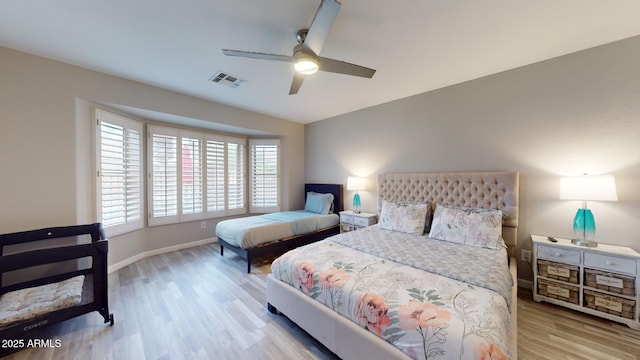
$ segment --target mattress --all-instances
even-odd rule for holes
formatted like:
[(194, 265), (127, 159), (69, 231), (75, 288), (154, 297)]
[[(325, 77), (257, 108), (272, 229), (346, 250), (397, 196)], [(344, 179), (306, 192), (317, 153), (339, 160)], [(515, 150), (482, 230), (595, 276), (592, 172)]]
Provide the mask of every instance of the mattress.
[(256, 247), (273, 241), (307, 233), (335, 226), (339, 223), (339, 216), (336, 214), (318, 214), (302, 210), (294, 211), (280, 212), (262, 215), (225, 220), (218, 223), (216, 227), (216, 236), (223, 239), (231, 245), (245, 249)]
[(360, 327), (369, 331), (397, 348), (413, 359), (438, 358), (472, 359), (483, 358), (510, 358), (508, 344), (511, 328), (509, 309), (513, 282), (508, 268), (506, 249), (487, 249), (430, 239), (426, 236), (419, 236), (384, 230), (375, 226), (356, 231), (337, 235), (326, 240), (292, 250), (274, 261), (271, 271), (274, 277), (330, 308)]
[(4, 328), (13, 323), (29, 320), (48, 313), (80, 304), (82, 297), (83, 284), (85, 276), (81, 275), (60, 282), (8, 292), (0, 297), (0, 328)]

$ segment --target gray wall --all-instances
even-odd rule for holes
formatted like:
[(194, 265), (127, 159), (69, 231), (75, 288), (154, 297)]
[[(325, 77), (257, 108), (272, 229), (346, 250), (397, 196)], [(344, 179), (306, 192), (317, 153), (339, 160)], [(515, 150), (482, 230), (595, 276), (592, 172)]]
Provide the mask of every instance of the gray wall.
[[(0, 233), (43, 227), (89, 222), (95, 219), (93, 164), (93, 136), (90, 118), (91, 104), (98, 102), (134, 107), (261, 131), (283, 137), (286, 154), (284, 161), (284, 207), (293, 208), (301, 206), (304, 181), (345, 183), (349, 174), (369, 177), (369, 190), (361, 194), (365, 210), (376, 212), (375, 174), (383, 172), (418, 171), (468, 171), (515, 170), (521, 173), (519, 247), (530, 248), (529, 234), (536, 233), (567, 237), (572, 236), (571, 221), (579, 203), (558, 200), (559, 176), (587, 172), (593, 174), (608, 173), (616, 176), (619, 201), (614, 203), (589, 203), (598, 223), (597, 240), (631, 247), (640, 251), (640, 242), (634, 232), (640, 218), (640, 193), (637, 185), (640, 174), (640, 36), (630, 39), (310, 124), (306, 126), (242, 110), (7, 49), (0, 48)], [(144, 252), (211, 237), (216, 223), (210, 219), (204, 232), (198, 222), (151, 228), (111, 239), (110, 265)], [(519, 263), (520, 278), (531, 279), (529, 264)]]
[[(283, 209), (300, 208), (304, 200), (304, 126), (299, 124), (188, 96), (0, 47), (0, 233), (92, 222), (96, 219), (94, 163), (94, 137), (91, 110), (95, 103), (106, 104), (137, 108), (257, 131), (282, 138), (283, 151)], [(150, 228), (111, 238), (109, 263), (114, 264), (142, 253), (195, 241), (214, 237), (215, 220), (208, 220), (206, 229), (201, 230), (200, 221)]]
[[(370, 190), (361, 193), (364, 210), (377, 212), (375, 174), (389, 172), (520, 171), (520, 205), (519, 248), (531, 249), (530, 233), (570, 238), (572, 234), (572, 220), (580, 202), (558, 200), (560, 176), (587, 174), (613, 174), (616, 178), (619, 202), (589, 202), (597, 223), (596, 241), (627, 246), (640, 252), (640, 241), (637, 231), (640, 215), (640, 78), (640, 36), (411, 97), (306, 125), (306, 181), (346, 183), (347, 175), (367, 176)], [(530, 264), (518, 261), (519, 279), (532, 280)], [(346, 200), (346, 209), (351, 208), (350, 200)], [(345, 199), (350, 199), (353, 193), (347, 192)]]

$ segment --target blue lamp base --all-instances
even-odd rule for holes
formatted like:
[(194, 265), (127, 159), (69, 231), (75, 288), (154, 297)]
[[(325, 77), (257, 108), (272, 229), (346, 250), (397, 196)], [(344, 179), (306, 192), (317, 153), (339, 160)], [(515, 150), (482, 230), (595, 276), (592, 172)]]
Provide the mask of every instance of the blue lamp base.
[(354, 213), (358, 213), (362, 212), (360, 211), (361, 203), (360, 196), (357, 192), (354, 194), (353, 203), (353, 209)]
[(574, 218), (573, 226), (575, 237), (571, 242), (577, 245), (588, 247), (597, 247), (597, 242), (593, 241), (595, 234), (595, 221), (592, 213), (590, 209), (584, 209), (578, 209), (578, 210)]

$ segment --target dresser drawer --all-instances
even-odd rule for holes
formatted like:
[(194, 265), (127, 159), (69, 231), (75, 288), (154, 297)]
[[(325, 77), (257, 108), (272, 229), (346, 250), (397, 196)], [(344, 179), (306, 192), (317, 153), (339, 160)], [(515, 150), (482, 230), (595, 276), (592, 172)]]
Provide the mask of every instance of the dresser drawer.
[(546, 260), (538, 259), (537, 261), (538, 275), (551, 279), (560, 280), (571, 283), (575, 284), (579, 284), (579, 266), (548, 261)]
[(352, 215), (340, 214), (340, 222), (351, 224), (353, 224), (354, 220), (354, 216)]
[(354, 216), (354, 225), (357, 226), (368, 227), (366, 226), (372, 225), (368, 222), (370, 222), (370, 218)]
[(636, 259), (631, 259), (612, 256), (596, 254), (588, 252), (584, 254), (584, 265), (587, 267), (591, 267), (610, 271), (614, 272), (618, 272), (635, 275), (636, 273)]
[(346, 232), (353, 231), (354, 229), (353, 225), (349, 224), (343, 222), (342, 224), (341, 222), (341, 232)]
[(618, 272), (612, 272), (605, 270), (599, 270), (587, 268), (584, 268), (584, 274), (585, 286), (614, 293), (632, 296), (636, 294), (635, 284), (636, 282), (636, 277), (632, 275), (625, 275)]
[(579, 294), (580, 290), (579, 286), (573, 286), (543, 279), (539, 278), (537, 286), (537, 292), (539, 295), (556, 299), (566, 302), (578, 305), (579, 303)]
[(596, 310), (629, 319), (634, 319), (635, 313), (636, 300), (623, 298), (585, 289), (584, 292), (584, 306)]
[(561, 248), (542, 245), (538, 245), (538, 249), (537, 256), (539, 258), (567, 264), (580, 265), (581, 260), (581, 256), (580, 251), (570, 250)]

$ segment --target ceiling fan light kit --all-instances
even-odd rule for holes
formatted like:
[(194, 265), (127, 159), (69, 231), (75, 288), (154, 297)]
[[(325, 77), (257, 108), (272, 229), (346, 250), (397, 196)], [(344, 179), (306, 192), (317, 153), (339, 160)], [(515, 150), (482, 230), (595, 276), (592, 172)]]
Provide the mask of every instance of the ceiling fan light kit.
[(306, 75), (311, 75), (318, 71), (330, 72), (361, 77), (370, 78), (375, 74), (375, 70), (361, 66), (333, 59), (319, 57), (320, 52), (342, 4), (336, 0), (322, 0), (309, 29), (303, 29), (297, 32), (296, 36), (298, 43), (293, 50), (293, 56), (235, 50), (223, 49), (223, 53), (228, 56), (236, 56), (257, 59), (279, 61), (292, 62), (296, 71), (290, 90), (289, 95), (297, 93)]
[(297, 71), (302, 74), (306, 75), (310, 75), (316, 73), (318, 70), (318, 64), (312, 59), (301, 59), (296, 62), (294, 66), (296, 70)]
[(300, 47), (298, 51), (294, 52), (294, 66), (295, 70), (302, 74), (306, 75), (310, 75), (315, 73), (319, 70), (318, 64), (317, 57), (313, 54), (306, 50), (302, 48), (301, 45), (297, 45), (296, 48)]

